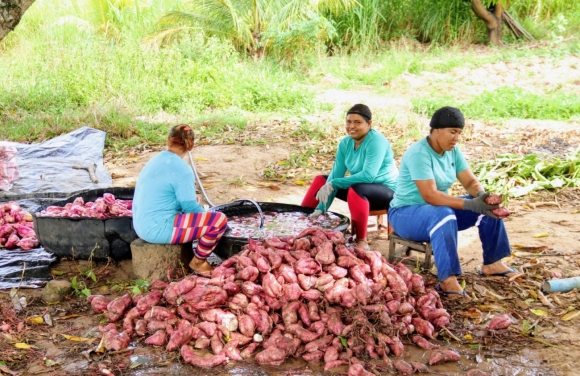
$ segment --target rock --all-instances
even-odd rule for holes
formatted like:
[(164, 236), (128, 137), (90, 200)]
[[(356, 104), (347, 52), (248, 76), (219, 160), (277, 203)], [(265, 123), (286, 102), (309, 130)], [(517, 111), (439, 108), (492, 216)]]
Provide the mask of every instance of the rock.
[(72, 287), (70, 282), (66, 280), (53, 280), (48, 282), (44, 288), (42, 295), (42, 300), (46, 303), (57, 303), (63, 300), (64, 297), (68, 295), (72, 292)]
[(157, 279), (166, 280), (166, 276), (168, 268), (173, 268), (182, 264), (186, 271), (188, 271), (188, 265), (193, 255), (192, 247), (191, 243), (179, 244), (155, 244), (149, 243), (141, 239), (137, 239), (131, 243), (132, 262), (133, 272), (136, 278), (151, 280)]

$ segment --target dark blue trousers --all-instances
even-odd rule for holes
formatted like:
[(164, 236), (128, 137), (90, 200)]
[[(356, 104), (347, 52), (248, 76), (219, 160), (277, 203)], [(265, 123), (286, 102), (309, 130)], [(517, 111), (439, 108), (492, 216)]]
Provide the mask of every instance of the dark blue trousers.
[[(453, 275), (458, 275), (462, 274), (458, 253), (458, 232), (474, 226), (478, 227), (483, 250), (483, 264), (486, 265), (494, 263), (511, 254), (511, 250), (503, 220), (495, 219), (466, 210), (453, 209), (446, 206), (434, 206), (427, 204), (423, 205), (415, 205), (388, 209), (388, 219), (396, 233), (403, 238), (412, 241), (430, 241), (437, 269), (438, 280), (442, 281)], [(472, 198), (469, 195), (461, 198)]]

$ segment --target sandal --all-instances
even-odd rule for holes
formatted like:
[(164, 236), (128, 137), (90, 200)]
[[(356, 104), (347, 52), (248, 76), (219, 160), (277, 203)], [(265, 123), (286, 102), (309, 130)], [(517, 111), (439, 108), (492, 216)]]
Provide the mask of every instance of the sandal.
[(456, 300), (460, 299), (471, 300), (471, 299), (465, 290), (462, 290), (462, 292), (450, 291), (445, 291), (441, 288), (440, 284), (435, 285), (435, 289), (442, 297), (447, 298), (451, 298), (451, 300)]
[(523, 274), (512, 268), (510, 268), (507, 270), (503, 272), (488, 274), (484, 274), (482, 271), (482, 267), (480, 264), (476, 269), (478, 273), (480, 276), (489, 277), (501, 277), (512, 278), (515, 276), (508, 276), (508, 274), (516, 273), (516, 275), (519, 274), (523, 276)]

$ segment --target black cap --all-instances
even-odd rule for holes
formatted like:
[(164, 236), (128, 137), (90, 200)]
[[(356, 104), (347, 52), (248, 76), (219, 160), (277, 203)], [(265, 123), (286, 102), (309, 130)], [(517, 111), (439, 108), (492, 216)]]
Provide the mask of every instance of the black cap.
[(367, 122), (371, 120), (372, 118), (371, 109), (370, 111), (369, 107), (363, 104), (356, 104), (350, 108), (347, 112), (347, 116), (350, 114), (357, 114), (363, 117)]
[(465, 124), (464, 116), (460, 110), (453, 107), (446, 106), (437, 110), (433, 115), (430, 122), (430, 127), (434, 129), (447, 128), (464, 128)]

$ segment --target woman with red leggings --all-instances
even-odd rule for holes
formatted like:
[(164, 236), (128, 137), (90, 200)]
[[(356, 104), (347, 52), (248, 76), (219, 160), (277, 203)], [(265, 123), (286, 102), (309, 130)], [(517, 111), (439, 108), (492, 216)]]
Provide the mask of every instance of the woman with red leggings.
[(367, 234), (367, 227), (370, 210), (388, 209), (395, 190), (398, 171), (391, 146), (386, 137), (372, 128), (372, 115), (370, 110), (366, 105), (356, 104), (348, 110), (345, 124), (347, 136), (342, 139), (338, 147), (334, 164), (330, 174), (316, 176), (308, 190), (302, 202), (302, 206), (315, 208), (310, 218), (316, 218), (328, 210), (335, 197), (347, 202), (351, 216), (351, 223), (356, 232), (355, 237), (357, 246), (368, 249)]

